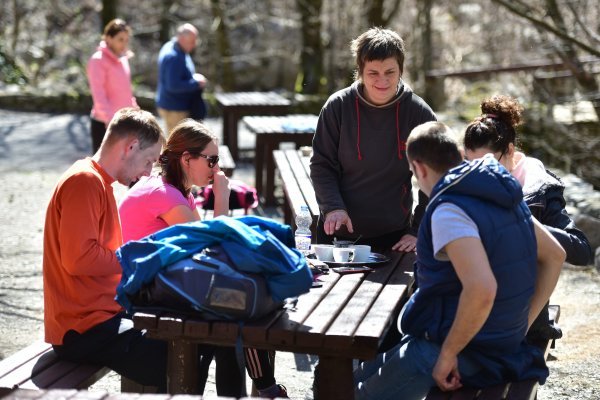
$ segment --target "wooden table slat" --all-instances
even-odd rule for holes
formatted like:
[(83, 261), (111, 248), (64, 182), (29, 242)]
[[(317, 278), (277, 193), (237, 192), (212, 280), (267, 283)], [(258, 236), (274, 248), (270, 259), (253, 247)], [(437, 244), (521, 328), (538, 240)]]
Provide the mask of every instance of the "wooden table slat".
[[(401, 257), (400, 263), (391, 276), (390, 279), (377, 298), (369, 313), (363, 320), (361, 324), (355, 332), (355, 343), (364, 343), (365, 347), (372, 347), (373, 342), (383, 339), (385, 327), (380, 322), (389, 319), (390, 315), (394, 315), (398, 305), (398, 299), (407, 298), (407, 292), (408, 286), (413, 284), (412, 271), (412, 267), (415, 257), (415, 253), (392, 253), (394, 257)], [(392, 324), (396, 323), (395, 318), (388, 322)], [(365, 344), (370, 342), (370, 346)]]
[(287, 114), (291, 101), (275, 92), (233, 92), (231, 93), (216, 93), (215, 97), (218, 106), (222, 109), (223, 115), (223, 144), (228, 146), (234, 160), (239, 160), (238, 135), (238, 123), (240, 118), (246, 115), (278, 115)]
[(141, 330), (146, 329), (151, 330), (156, 328), (158, 324), (158, 319), (157, 315), (140, 312), (136, 312), (133, 317), (134, 324)]
[(157, 324), (156, 329), (168, 335), (181, 335), (183, 332), (183, 322), (185, 319), (185, 317), (181, 317), (173, 314), (163, 314), (159, 319)]
[(193, 336), (199, 338), (209, 338), (211, 330), (210, 322), (208, 321), (193, 319), (191, 319), (186, 321), (183, 332), (186, 335)]
[(276, 321), (268, 332), (268, 342), (280, 344), (294, 344), (296, 332), (313, 310), (335, 285), (339, 278), (338, 274), (331, 273), (321, 277), (322, 287), (320, 288), (311, 289), (310, 292), (299, 297), (297, 306), (295, 310), (290, 310), (283, 314), (281, 318)]
[(321, 346), (324, 338), (323, 335), (327, 330), (336, 317), (338, 313), (348, 302), (361, 283), (364, 276), (363, 274), (350, 274), (341, 276), (336, 284), (313, 310), (309, 316), (297, 330), (296, 339), (296, 344), (308, 347), (317, 347)]
[[(296, 171), (296, 179), (300, 187), (312, 188), (312, 182), (310, 178), (310, 174), (306, 172), (306, 171), (302, 162), (300, 159), (299, 152), (295, 151), (289, 151), (285, 153), (288, 158), (292, 171)], [(303, 192), (304, 198), (310, 209), (313, 215), (319, 215), (319, 208), (314, 190), (304, 190)]]
[(393, 271), (390, 269), (379, 269), (375, 266), (375, 271), (366, 275), (361, 285), (355, 293), (341, 313), (337, 316), (334, 322), (327, 331), (324, 344), (328, 347), (336, 347), (340, 348), (347, 347), (352, 343), (354, 334), (359, 324), (369, 311)]
[[(296, 181), (295, 175), (290, 166), (284, 151), (274, 151), (273, 155), (275, 159), (277, 167), (281, 176), (282, 180), (292, 183)], [(306, 204), (304, 197), (298, 185), (290, 184), (283, 187), (286, 197), (292, 202), (288, 206), (293, 210), (299, 211), (301, 205)], [(289, 215), (286, 215), (285, 222), (293, 226), (295, 226)]]

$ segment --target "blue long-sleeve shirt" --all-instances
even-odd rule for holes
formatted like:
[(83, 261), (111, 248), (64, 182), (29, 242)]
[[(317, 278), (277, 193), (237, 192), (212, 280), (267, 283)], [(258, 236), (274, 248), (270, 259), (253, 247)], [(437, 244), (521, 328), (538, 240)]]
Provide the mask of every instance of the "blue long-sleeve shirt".
[(194, 97), (199, 95), (201, 91), (198, 83), (194, 78), (195, 68), (191, 56), (183, 51), (177, 42), (176, 38), (174, 38), (163, 45), (159, 53), (158, 60), (158, 84), (156, 98), (156, 105), (161, 108), (168, 110), (179, 111), (190, 111)]

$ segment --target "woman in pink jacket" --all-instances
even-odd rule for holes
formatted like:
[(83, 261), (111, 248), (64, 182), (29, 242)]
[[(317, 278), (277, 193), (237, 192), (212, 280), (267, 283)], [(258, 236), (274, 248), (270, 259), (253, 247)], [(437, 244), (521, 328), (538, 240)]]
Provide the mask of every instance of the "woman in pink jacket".
[(105, 26), (101, 42), (87, 64), (87, 74), (93, 101), (93, 107), (91, 113), (91, 131), (93, 154), (97, 151), (103, 139), (108, 124), (117, 110), (126, 107), (138, 107), (136, 100), (132, 93), (130, 70), (128, 60), (133, 54), (128, 48), (129, 38), (132, 30), (125, 21), (120, 19), (114, 19)]

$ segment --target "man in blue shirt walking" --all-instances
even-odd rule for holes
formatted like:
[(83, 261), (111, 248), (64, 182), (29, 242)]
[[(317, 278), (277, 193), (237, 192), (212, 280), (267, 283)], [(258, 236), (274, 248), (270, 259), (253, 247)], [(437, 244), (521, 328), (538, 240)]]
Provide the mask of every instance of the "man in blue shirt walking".
[(198, 31), (192, 24), (186, 23), (178, 27), (176, 36), (162, 46), (158, 58), (158, 84), (156, 100), (159, 115), (165, 120), (168, 135), (176, 124), (183, 119), (190, 117), (199, 120), (205, 119), (206, 109), (202, 94), (207, 82), (206, 78), (201, 74), (195, 72), (194, 63), (190, 54), (195, 48), (197, 43)]

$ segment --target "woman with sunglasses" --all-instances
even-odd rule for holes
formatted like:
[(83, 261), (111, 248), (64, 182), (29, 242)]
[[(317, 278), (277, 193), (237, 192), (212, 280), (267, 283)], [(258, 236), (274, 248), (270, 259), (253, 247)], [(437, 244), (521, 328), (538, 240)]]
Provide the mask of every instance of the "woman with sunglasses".
[[(577, 228), (565, 209), (566, 202), (563, 195), (564, 185), (558, 177), (546, 169), (540, 160), (530, 157), (517, 150), (517, 134), (516, 129), (522, 122), (523, 109), (516, 99), (501, 94), (482, 101), (481, 106), (482, 116), (477, 117), (467, 126), (464, 138), (465, 156), (470, 160), (479, 158), (488, 153), (493, 153), (499, 161), (521, 184), (525, 201), (530, 209), (533, 216), (544, 225), (560, 243), (567, 253), (567, 262), (576, 265), (586, 265), (592, 262), (592, 252), (591, 247), (584, 233)], [(549, 340), (561, 337), (562, 333), (554, 323), (548, 321), (548, 310), (546, 306), (528, 332), (528, 338)]]
[(126, 194), (119, 207), (124, 242), (136, 240), (172, 225), (201, 219), (191, 190), (193, 185), (203, 187), (212, 182), (215, 199), (214, 216), (227, 215), (229, 211), (229, 199), (230, 191), (228, 179), (218, 166), (219, 161), (217, 139), (204, 125), (188, 118), (177, 125), (168, 139), (159, 158), (160, 172), (140, 179)]
[[(191, 191), (192, 185), (203, 187), (212, 182), (215, 197), (214, 216), (228, 215), (230, 190), (228, 179), (218, 166), (219, 161), (217, 139), (204, 124), (187, 118), (174, 127), (159, 158), (160, 174), (142, 178), (129, 190), (121, 202), (119, 208), (124, 242), (139, 239), (174, 224), (201, 220)], [(261, 397), (288, 397), (283, 385), (276, 384), (271, 359), (267, 351), (246, 348), (245, 352), (247, 369)], [(217, 392), (218, 396), (228, 396), (241, 397), (238, 387), (242, 384), (244, 378), (239, 376), (234, 349), (213, 347), (217, 365), (216, 374)], [(202, 367), (203, 381), (205, 381), (212, 356), (208, 350), (203, 352)]]

